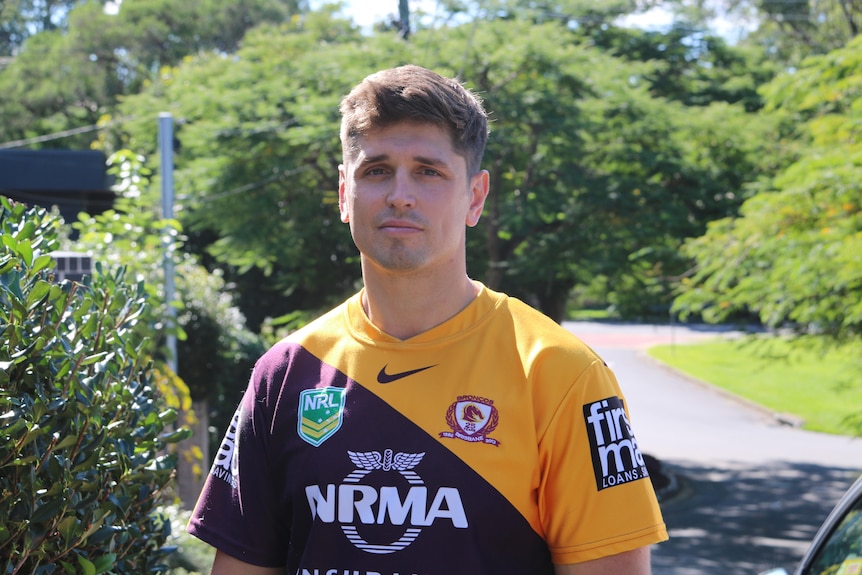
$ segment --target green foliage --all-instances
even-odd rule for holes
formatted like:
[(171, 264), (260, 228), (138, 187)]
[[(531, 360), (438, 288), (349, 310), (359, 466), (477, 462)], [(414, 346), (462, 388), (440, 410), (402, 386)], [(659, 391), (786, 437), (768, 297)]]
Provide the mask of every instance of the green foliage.
[[(354, 289), (359, 275), (356, 254), (346, 228), (337, 221), (336, 168), (340, 160), (337, 105), (342, 95), (369, 72), (411, 61), (460, 78), (483, 97), (492, 114), (492, 131), (485, 163), (492, 176), (492, 192), (483, 221), (469, 234), (469, 270), (493, 287), (516, 293), (561, 320), (570, 289), (597, 274), (629, 274), (633, 281), (612, 281), (613, 287), (631, 286), (625, 300), (636, 304), (634, 313), (670, 304), (670, 280), (688, 265), (677, 253), (682, 238), (702, 233), (708, 219), (734, 213), (744, 197), (743, 183), (758, 176), (754, 157), (766, 156), (768, 124), (755, 121), (739, 106), (708, 106), (704, 95), (695, 111), (653, 96), (650, 77), (660, 64), (607, 55), (583, 42), (583, 35), (554, 19), (538, 24), (516, 19), (499, 19), (414, 34), (409, 44), (385, 35), (361, 38), (349, 24), (324, 13), (312, 14), (280, 27), (264, 27), (249, 34), (235, 57), (202, 56), (175, 69), (164, 70), (159, 84), (124, 103), (124, 116), (144, 118), (145, 110), (169, 109), (180, 122), (176, 180), (191, 249), (206, 253), (226, 269), (226, 276), (258, 308), (244, 307), (257, 326), (265, 317), (324, 307)], [(134, 120), (123, 124), (130, 145), (144, 150), (154, 142), (154, 123)], [(738, 66), (726, 48), (721, 57)]]
[(125, 283), (123, 269), (111, 275), (99, 271), (84, 285), (71, 282), (51, 283), (52, 250), (56, 248), (55, 223), (43, 210), (27, 210), (0, 197), (2, 245), (0, 249), (0, 330), (5, 344), (0, 350), (0, 559), (3, 573), (77, 573), (88, 575), (106, 572), (136, 574), (159, 571), (163, 556), (162, 547), (170, 531), (170, 523), (155, 511), (172, 476), (175, 461), (165, 448), (187, 436), (186, 431), (171, 428), (177, 412), (165, 408), (150, 382), (149, 361), (138, 325), (147, 307), (144, 286)]
[(172, 527), (170, 536), (167, 543), (171, 547), (177, 551), (167, 556), (168, 574), (173, 575), (191, 575), (208, 573), (213, 563), (215, 548), (188, 533), (186, 529), (192, 514), (192, 510), (173, 505), (162, 507), (161, 511), (170, 519)]
[[(186, 57), (201, 52), (227, 53), (236, 50), (246, 31), (263, 22), (284, 22), (299, 12), (301, 2), (280, 0), (187, 0), (180, 3), (161, 0), (128, 0), (114, 3), (120, 11), (106, 14), (104, 1), (69, 0), (44, 2), (15, 0), (0, 4), (0, 57), (4, 49), (16, 52), (15, 58), (0, 70), (0, 142), (34, 137), (81, 128), (82, 134), (69, 134), (59, 146), (87, 148), (94, 140), (92, 127), (109, 127), (120, 97), (139, 92), (160, 67), (176, 65)], [(8, 37), (4, 38), (4, 28), (8, 28)], [(57, 146), (52, 140), (47, 146)]]
[(486, 159), (493, 181), (485, 219), (478, 230), (485, 235), (471, 238), (472, 270), (484, 270), (487, 283), (523, 297), (556, 319), (561, 319), (570, 290), (597, 275), (609, 275), (617, 309), (629, 317), (652, 315), (670, 305), (672, 279), (689, 265), (677, 252), (683, 238), (701, 233), (710, 219), (734, 213), (744, 198), (743, 183), (757, 176), (758, 165), (753, 158), (767, 156), (769, 123), (759, 122), (741, 107), (717, 103), (693, 107), (655, 97), (656, 85), (651, 79), (664, 62), (640, 62), (636, 54), (615, 57), (582, 42), (582, 35), (555, 23), (532, 25), (519, 22), (494, 22), (456, 29), (441, 45), (442, 61), (454, 60), (466, 41), (469, 47), (461, 75), (483, 95), (494, 119)]
[(590, 40), (604, 51), (626, 60), (649, 62), (653, 65), (642, 79), (649, 84), (652, 95), (677, 101), (689, 106), (706, 106), (717, 102), (740, 103), (750, 113), (762, 108), (762, 99), (757, 91), (760, 85), (769, 80), (777, 73), (776, 64), (769, 61), (762, 52), (750, 48), (746, 49), (728, 45), (724, 40), (705, 31), (694, 29), (684, 23), (677, 23), (666, 31), (647, 31), (609, 26), (592, 28), (586, 31)]
[[(246, 385), (251, 368), (255, 360), (264, 350), (261, 340), (245, 328), (245, 319), (234, 303), (233, 294), (227, 291), (220, 272), (208, 273), (202, 266), (185, 263), (178, 270), (179, 279), (177, 283), (182, 293), (183, 309), (178, 319), (186, 335), (177, 345), (178, 373), (189, 387), (193, 400), (207, 399), (216, 405), (226, 402), (225, 411), (232, 411)], [(227, 421), (231, 414), (225, 413), (225, 418), (219, 422)]]
[(35, 33), (65, 28), (66, 23), (66, 15), (69, 9), (82, 0), (53, 0), (48, 2), (37, 0), (4, 0), (0, 5), (0, 57), (14, 55), (28, 37)]
[(760, 192), (744, 204), (739, 218), (713, 221), (706, 235), (686, 243), (686, 252), (698, 261), (695, 274), (683, 282), (682, 292), (675, 305), (682, 315), (700, 314), (706, 320), (720, 322), (752, 311), (766, 325), (774, 327), (790, 325), (801, 331), (815, 331), (840, 339), (862, 335), (862, 149), (859, 136), (862, 117), (862, 39), (857, 39), (842, 50), (809, 60), (803, 69), (776, 80), (766, 90), (768, 108), (787, 126), (794, 125), (796, 158), (772, 179), (761, 184)]
[(776, 60), (788, 66), (795, 66), (811, 55), (824, 54), (844, 46), (859, 34), (862, 20), (862, 5), (852, 0), (762, 0), (754, 3), (760, 22), (759, 28), (749, 37), (749, 42), (763, 46)]
[[(124, 115), (143, 117), (144, 110), (169, 109), (178, 121), (177, 136), (181, 143), (175, 176), (180, 217), (193, 249), (209, 257), (210, 267), (224, 267), (226, 281), (255, 290), (246, 299), (255, 326), (267, 316), (279, 316), (299, 308), (322, 308), (351, 290), (359, 276), (356, 255), (347, 227), (340, 224), (337, 209), (337, 166), (340, 161), (338, 134), (338, 101), (351, 85), (381, 63), (396, 64), (406, 48), (403, 43), (382, 38), (359, 49), (359, 35), (347, 21), (331, 19), (324, 14), (312, 14), (279, 27), (265, 26), (250, 33), (233, 59), (206, 55), (175, 70), (163, 70), (162, 81), (151, 90), (125, 102)], [(151, 121), (126, 122), (130, 145), (146, 153), (151, 145), (154, 125)]]
[[(178, 336), (177, 353), (178, 373), (196, 401), (209, 400), (218, 405), (226, 394), (230, 397), (227, 409), (233, 409), (237, 390), (243, 388), (253, 361), (264, 350), (260, 340), (247, 329), (245, 319), (234, 304), (232, 292), (218, 269), (210, 273), (191, 255), (181, 251), (182, 231), (179, 221), (162, 218), (158, 209), (160, 197), (156, 187), (151, 185), (151, 173), (144, 165), (144, 158), (122, 149), (109, 158), (110, 170), (117, 178), (116, 190), (120, 193), (114, 209), (97, 216), (84, 216), (75, 225), (81, 234), (74, 248), (90, 252), (96, 260), (127, 268), (131, 274), (144, 279), (151, 303), (146, 319), (154, 337), (161, 341), (173, 329)], [(164, 302), (164, 260), (166, 252), (174, 257), (177, 302)], [(177, 308), (177, 326), (167, 324), (169, 304)], [(167, 350), (154, 350), (157, 355), (166, 358)]]
[[(159, 0), (127, 0), (117, 15), (104, 14), (96, 2), (78, 6), (69, 15), (69, 33), (43, 37), (42, 49), (20, 55), (30, 66), (11, 65), (0, 77), (0, 125), (25, 135), (61, 129), (82, 120), (110, 125), (97, 144), (110, 150), (127, 147), (155, 159), (155, 111), (170, 110), (178, 121), (175, 182), (185, 247), (210, 269), (224, 269), (224, 283), (243, 294), (243, 311), (255, 327), (268, 317), (327, 307), (355, 288), (359, 279), (356, 251), (336, 210), (336, 168), (340, 160), (337, 105), (343, 93), (369, 72), (410, 61), (460, 77), (486, 99), (494, 120), (487, 159), (494, 193), (479, 229), (470, 231), (470, 271), (494, 287), (514, 292), (560, 320), (571, 288), (608, 274), (619, 308), (635, 314), (668, 306), (670, 282), (687, 264), (677, 251), (682, 238), (702, 233), (708, 219), (734, 214), (762, 167), (752, 157), (767, 157), (768, 127), (744, 114), (740, 106), (717, 106), (715, 102), (742, 102), (749, 111), (761, 104), (753, 87), (769, 68), (713, 38), (680, 29), (661, 34), (622, 31), (612, 23), (618, 15), (649, 6), (652, 2), (573, 0), (546, 2), (448, 2), (452, 25), (416, 32), (406, 44), (393, 33), (363, 36), (351, 22), (334, 17), (337, 5), (296, 16), (295, 7), (268, 0), (237, 4), (220, 0), (199, 0), (179, 6)], [(124, 238), (131, 211), (119, 208), (99, 224), (115, 238)], [(124, 253), (159, 253), (140, 233)], [(56, 66), (60, 53), (74, 54), (67, 66)], [(102, 104), (124, 95), (121, 110)], [(75, 86), (75, 98), (65, 98), (65, 86)], [(152, 197), (133, 209), (151, 210)], [(241, 35), (260, 21), (269, 23)]]
[(438, 8), (452, 15), (465, 14), (472, 14), (474, 18), (489, 21), (498, 19), (505, 20), (518, 20), (530, 24), (542, 24), (553, 22), (572, 27), (600, 27), (608, 25), (617, 17), (640, 10), (647, 10), (656, 5), (661, 4), (660, 0), (486, 0), (479, 1), (471, 0), (446, 0), (439, 3)]
[(124, 149), (108, 157), (108, 172), (117, 179), (114, 188), (118, 195), (113, 208), (95, 216), (79, 213), (79, 220), (71, 225), (79, 231), (79, 238), (68, 248), (91, 254), (95, 260), (110, 268), (123, 267), (129, 275), (143, 281), (150, 301), (144, 323), (152, 328), (151, 353), (155, 356), (164, 356), (166, 351), (157, 349), (166, 333), (174, 333), (180, 338), (185, 337), (178, 325), (168, 325), (168, 303), (164, 301), (163, 280), (164, 253), (176, 256), (182, 232), (179, 221), (161, 218), (158, 192), (150, 187), (151, 172), (142, 165), (145, 159)]

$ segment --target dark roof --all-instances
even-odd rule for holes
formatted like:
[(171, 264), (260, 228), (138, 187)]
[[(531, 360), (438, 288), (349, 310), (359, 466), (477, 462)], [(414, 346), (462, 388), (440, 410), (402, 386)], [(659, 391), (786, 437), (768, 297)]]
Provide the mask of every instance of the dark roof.
[(96, 151), (58, 150), (0, 150), (0, 191), (43, 192), (110, 192), (110, 184), (106, 172), (106, 157), (102, 152)]
[[(66, 224), (77, 221), (80, 211), (92, 215), (100, 214), (113, 206), (115, 195), (111, 187), (111, 179), (106, 173), (106, 159), (104, 153), (96, 151), (49, 150), (0, 150), (0, 194), (30, 206), (38, 206), (48, 209), (56, 206)], [(73, 239), (78, 232), (72, 232)]]

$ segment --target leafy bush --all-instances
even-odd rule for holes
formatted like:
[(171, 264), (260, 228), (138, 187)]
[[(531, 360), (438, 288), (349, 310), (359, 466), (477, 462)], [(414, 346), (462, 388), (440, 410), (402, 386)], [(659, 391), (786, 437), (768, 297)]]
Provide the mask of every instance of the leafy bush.
[(162, 507), (163, 513), (170, 519), (172, 526), (172, 531), (167, 544), (176, 549), (167, 559), (169, 575), (200, 575), (204, 573), (209, 573), (209, 568), (212, 566), (216, 550), (208, 544), (188, 533), (186, 527), (193, 511), (174, 505)]
[(185, 430), (172, 430), (175, 411), (165, 410), (150, 380), (150, 358), (144, 351), (146, 327), (138, 324), (147, 303), (143, 285), (125, 284), (123, 270), (107, 275), (97, 265), (97, 274), (81, 283), (52, 283), (50, 251), (56, 248), (56, 221), (43, 210), (29, 210), (0, 196), (0, 338), (5, 343), (0, 350), (0, 573), (60, 573), (94, 575), (104, 572), (136, 574), (164, 571), (164, 544), (170, 533), (170, 521), (156, 511), (174, 470), (175, 461), (165, 448), (186, 436)]

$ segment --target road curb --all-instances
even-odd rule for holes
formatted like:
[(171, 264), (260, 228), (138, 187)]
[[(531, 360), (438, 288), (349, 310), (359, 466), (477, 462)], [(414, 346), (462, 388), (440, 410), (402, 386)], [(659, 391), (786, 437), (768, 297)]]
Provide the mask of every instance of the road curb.
[(762, 405), (722, 388), (709, 383), (665, 363), (649, 355), (645, 349), (638, 349), (636, 352), (638, 356), (669, 372), (716, 394), (738, 403), (780, 424), (800, 429), (804, 424), (804, 420), (792, 414), (778, 413)]

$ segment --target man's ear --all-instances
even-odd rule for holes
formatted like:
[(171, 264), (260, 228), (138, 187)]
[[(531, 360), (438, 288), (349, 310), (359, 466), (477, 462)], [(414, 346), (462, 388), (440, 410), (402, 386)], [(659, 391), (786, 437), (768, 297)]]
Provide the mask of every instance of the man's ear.
[(345, 195), (346, 179), (346, 167), (341, 163), (338, 168), (339, 175), (338, 192), (339, 201), (338, 202), (339, 206), (340, 218), (343, 223), (349, 223), (349, 212)]
[(470, 204), (467, 212), (465, 224), (469, 227), (473, 227), (477, 225), (483, 211), (485, 201), (489, 192), (489, 172), (486, 170), (482, 170), (471, 178), (470, 187)]

